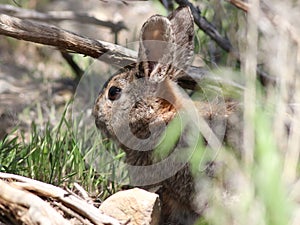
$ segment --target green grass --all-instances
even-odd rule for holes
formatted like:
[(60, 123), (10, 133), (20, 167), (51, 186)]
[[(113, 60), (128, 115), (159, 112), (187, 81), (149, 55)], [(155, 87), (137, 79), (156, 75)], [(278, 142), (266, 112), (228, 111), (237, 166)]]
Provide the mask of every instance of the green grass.
[[(72, 188), (72, 184), (76, 182), (80, 184), (90, 193), (103, 199), (120, 189), (120, 186), (111, 179), (116, 170), (111, 163), (103, 161), (103, 164), (97, 166), (107, 168), (110, 174), (99, 171), (92, 165), (87, 164), (86, 159), (87, 156), (96, 153), (101, 155), (101, 151), (109, 151), (109, 149), (115, 149), (111, 143), (106, 144), (102, 142), (98, 145), (87, 146), (84, 143), (89, 136), (86, 132), (86, 136), (79, 135), (73, 127), (71, 122), (66, 119), (66, 109), (57, 126), (51, 126), (49, 122), (46, 123), (44, 128), (42, 129), (33, 122), (31, 126), (31, 131), (29, 140), (25, 139), (24, 134), (20, 137), (16, 136), (17, 128), (9, 135), (0, 142), (0, 171), (3, 172), (17, 174), (59, 186), (66, 186)], [(115, 158), (122, 158), (123, 154), (117, 152)]]

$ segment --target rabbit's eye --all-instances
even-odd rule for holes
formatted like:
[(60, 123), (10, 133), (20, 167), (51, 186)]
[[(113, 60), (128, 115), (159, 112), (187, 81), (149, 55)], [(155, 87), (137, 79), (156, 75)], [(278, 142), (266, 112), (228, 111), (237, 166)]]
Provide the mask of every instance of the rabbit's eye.
[(108, 92), (108, 96), (109, 100), (113, 101), (119, 99), (121, 95), (121, 89), (115, 86), (114, 86), (110, 87), (110, 88)]

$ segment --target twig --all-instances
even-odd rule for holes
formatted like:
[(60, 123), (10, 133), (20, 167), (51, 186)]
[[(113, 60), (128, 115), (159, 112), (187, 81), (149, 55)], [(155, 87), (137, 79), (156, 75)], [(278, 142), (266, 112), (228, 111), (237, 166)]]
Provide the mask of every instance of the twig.
[(81, 224), (84, 225), (92, 225), (92, 223), (86, 219), (82, 218), (81, 216), (74, 212), (70, 209), (62, 204), (57, 202), (53, 202), (52, 204), (59, 208), (66, 213), (80, 221)]
[(74, 183), (74, 186), (79, 193), (80, 195), (86, 202), (91, 203), (93, 202), (89, 195), (88, 194), (84, 189), (84, 188), (79, 185), (78, 183)]
[(165, 8), (169, 11), (173, 11), (174, 9), (174, 5), (172, 0), (160, 0), (160, 1)]
[(112, 32), (117, 33), (122, 30), (127, 28), (122, 21), (118, 22), (119, 23), (114, 23), (110, 21), (106, 21), (100, 20), (92, 16), (87, 13), (77, 13), (70, 11), (55, 11), (44, 13), (38, 12), (34, 10), (25, 9), (16, 7), (11, 5), (1, 5), (0, 3), (0, 13), (5, 14), (19, 18), (24, 19), (30, 19), (34, 20), (47, 22), (52, 21), (60, 21), (69, 20), (87, 24), (91, 24), (98, 25), (110, 28)]
[(64, 51), (60, 51), (62, 56), (67, 62), (72, 69), (76, 76), (76, 80), (78, 80), (79, 81), (84, 73), (84, 72), (73, 59), (73, 57), (68, 53)]
[(244, 12), (248, 12), (249, 8), (249, 4), (240, 0), (227, 0), (227, 1), (236, 7), (244, 11)]

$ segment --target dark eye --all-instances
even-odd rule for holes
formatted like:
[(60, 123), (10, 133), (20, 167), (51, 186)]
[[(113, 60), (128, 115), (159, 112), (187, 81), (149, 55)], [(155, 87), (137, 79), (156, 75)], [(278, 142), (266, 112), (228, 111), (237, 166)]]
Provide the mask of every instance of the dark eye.
[(113, 101), (119, 99), (121, 95), (121, 89), (115, 86), (114, 86), (110, 87), (110, 88), (108, 92), (108, 96), (109, 100)]

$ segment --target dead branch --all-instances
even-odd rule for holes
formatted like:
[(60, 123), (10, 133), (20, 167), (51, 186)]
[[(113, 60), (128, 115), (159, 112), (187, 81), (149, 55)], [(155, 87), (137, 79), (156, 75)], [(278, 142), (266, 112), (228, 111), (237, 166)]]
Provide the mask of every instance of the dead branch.
[(161, 4), (169, 11), (173, 11), (174, 9), (174, 4), (172, 0), (160, 0)]
[[(15, 38), (28, 41), (56, 47), (62, 51), (68, 51), (81, 54), (95, 58), (118, 67), (123, 67), (132, 64), (136, 62), (137, 54), (135, 51), (110, 43), (81, 36), (57, 27), (52, 25), (49, 25), (31, 21), (25, 19), (21, 19), (6, 15), (0, 15), (0, 35), (4, 35)], [(204, 68), (190, 66), (186, 76), (181, 77), (180, 81), (183, 87), (193, 89), (195, 86), (197, 81), (201, 80), (205, 76), (210, 73)]]
[(78, 35), (55, 26), (44, 24), (23, 19), (19, 19), (11, 16), (5, 15), (0, 15), (0, 34), (12, 37), (18, 39), (29, 41), (46, 45), (54, 46), (61, 50), (65, 50), (78, 53), (95, 58), (101, 57), (101, 60), (119, 67), (130, 64), (135, 63), (136, 53), (127, 49), (121, 47), (107, 42), (95, 40), (82, 36)]
[(77, 13), (70, 11), (52, 11), (45, 13), (38, 12), (34, 10), (25, 9), (17, 7), (10, 5), (1, 5), (0, 3), (0, 13), (5, 14), (16, 17), (22, 19), (29, 19), (38, 21), (49, 22), (49, 21), (58, 22), (66, 20), (76, 21), (77, 22), (87, 24), (91, 24), (103, 26), (111, 29), (112, 32), (116, 33), (122, 30), (127, 28), (122, 21), (118, 22), (119, 23), (114, 23), (110, 21), (106, 21), (100, 20), (87, 13)]
[[(39, 221), (43, 220), (48, 221), (53, 219), (53, 224), (69, 224), (68, 221), (60, 217), (56, 216), (56, 211), (50, 206), (51, 205), (40, 198), (44, 198), (53, 199), (55, 202), (64, 205), (59, 208), (68, 214), (71, 209), (73, 214), (78, 214), (79, 217), (87, 219), (95, 224), (101, 224), (121, 225), (118, 221), (106, 215), (100, 213), (100, 211), (92, 205), (72, 194), (58, 187), (28, 178), (12, 174), (0, 173), (0, 179), (5, 180), (14, 180), (8, 183), (0, 180), (0, 208), (4, 208), (12, 205), (11, 207), (25, 207), (28, 211), (27, 213), (30, 219), (34, 219)], [(36, 223), (25, 223), (28, 224), (38, 224)], [(39, 224), (45, 224), (43, 221)]]

